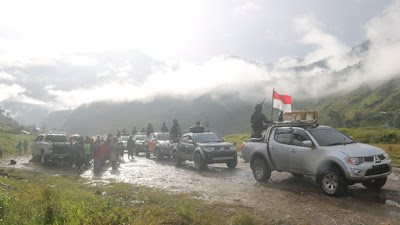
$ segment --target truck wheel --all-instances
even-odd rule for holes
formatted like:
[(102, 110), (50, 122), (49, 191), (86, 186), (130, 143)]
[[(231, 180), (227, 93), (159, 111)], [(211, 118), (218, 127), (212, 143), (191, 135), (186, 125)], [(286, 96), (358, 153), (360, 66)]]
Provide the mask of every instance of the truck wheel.
[(271, 176), (271, 171), (264, 160), (262, 158), (259, 158), (255, 159), (252, 165), (252, 167), (253, 175), (257, 181), (264, 182), (269, 180)]
[(320, 178), (320, 182), (321, 188), (324, 193), (329, 196), (343, 196), (346, 191), (348, 186), (342, 174), (335, 168), (327, 168), (321, 173)]
[(47, 159), (44, 153), (45, 152), (41, 152), (40, 161), (42, 165), (46, 165), (47, 163)]
[(227, 167), (232, 169), (236, 168), (237, 164), (237, 156), (236, 158), (226, 163)]
[(162, 156), (163, 157), (159, 150), (157, 149), (155, 149), (155, 157), (157, 161), (158, 161), (162, 160)]
[(203, 170), (205, 169), (207, 165), (206, 165), (205, 161), (199, 152), (197, 152), (196, 154), (195, 152), (194, 160), (195, 168), (198, 170)]
[(385, 178), (379, 178), (374, 180), (370, 180), (362, 182), (363, 186), (364, 186), (369, 189), (378, 190), (382, 188), (385, 184), (387, 180), (387, 177), (383, 177)]
[(172, 154), (173, 161), (175, 166), (177, 167), (181, 166), (182, 162), (181, 158), (179, 157), (181, 156), (179, 156), (177, 151), (173, 151), (173, 156)]
[(146, 158), (150, 158), (150, 154), (148, 150), (148, 148), (145, 149), (145, 154)]

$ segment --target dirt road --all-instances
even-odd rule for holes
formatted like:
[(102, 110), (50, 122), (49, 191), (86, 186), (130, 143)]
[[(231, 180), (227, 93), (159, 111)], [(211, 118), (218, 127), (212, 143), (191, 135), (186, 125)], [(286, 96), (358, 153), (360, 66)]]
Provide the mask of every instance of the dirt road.
[[(319, 186), (310, 177), (296, 178), (289, 173), (274, 171), (270, 180), (266, 183), (260, 183), (256, 182), (247, 163), (240, 158), (237, 169), (229, 169), (223, 164), (209, 165), (209, 169), (205, 171), (196, 171), (192, 162), (186, 162), (182, 167), (177, 168), (168, 160), (158, 162), (153, 159), (147, 159), (143, 156), (139, 156), (132, 160), (128, 160), (126, 155), (118, 170), (113, 171), (110, 167), (105, 167), (103, 172), (95, 175), (90, 168), (80, 175), (93, 183), (112, 182), (123, 182), (146, 186), (159, 188), (174, 192), (196, 192), (196, 196), (212, 202), (216, 201), (233, 202), (254, 209), (256, 213), (267, 220), (285, 221), (289, 223), (297, 222), (301, 224), (307, 223), (314, 224), (400, 224), (400, 208), (386, 204), (389, 200), (400, 204), (400, 170), (396, 167), (381, 192), (370, 191), (359, 184), (350, 186), (346, 195), (339, 198), (325, 196), (320, 190)], [(9, 160), (0, 160), (0, 166), (4, 166), (37, 171), (43, 173), (52, 174), (77, 173), (73, 169), (50, 166), (45, 167), (36, 163), (29, 162), (30, 157), (22, 156), (16, 158), (18, 165), (8, 165)]]

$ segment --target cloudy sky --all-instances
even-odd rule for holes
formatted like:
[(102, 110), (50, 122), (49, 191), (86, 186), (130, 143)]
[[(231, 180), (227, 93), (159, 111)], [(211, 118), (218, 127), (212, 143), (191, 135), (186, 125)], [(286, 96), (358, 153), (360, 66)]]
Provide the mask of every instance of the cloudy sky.
[[(400, 0), (342, 0), (332, 1), (310, 0), (289, 1), (263, 0), (192, 0), (100, 1), (4, 0), (0, 8), (0, 102), (16, 101), (37, 105), (49, 106), (53, 109), (72, 109), (84, 103), (106, 100), (120, 101), (133, 100), (150, 101), (158, 96), (168, 96), (191, 98), (207, 94), (215, 96), (232, 94), (243, 99), (270, 93), (274, 86), (282, 93), (294, 95), (305, 91), (301, 84), (307, 84), (307, 95), (315, 96), (322, 92), (329, 93), (355, 87), (362, 82), (372, 82), (399, 74), (400, 30)], [(335, 82), (339, 88), (332, 88), (333, 78), (325, 79), (326, 75), (360, 63), (361, 60), (364, 70), (354, 71), (345, 78)], [(368, 40), (370, 44), (366, 51), (352, 48)], [(313, 77), (312, 83), (303, 77)], [(324, 63), (314, 64), (324, 59)]]

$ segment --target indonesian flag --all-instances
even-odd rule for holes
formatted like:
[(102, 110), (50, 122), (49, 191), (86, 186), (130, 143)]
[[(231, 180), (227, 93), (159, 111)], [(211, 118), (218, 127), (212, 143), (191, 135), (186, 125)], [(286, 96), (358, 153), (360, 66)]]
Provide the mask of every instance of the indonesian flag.
[(291, 96), (287, 95), (280, 95), (275, 91), (273, 91), (273, 107), (276, 108), (277, 108), (284, 112), (291, 112)]

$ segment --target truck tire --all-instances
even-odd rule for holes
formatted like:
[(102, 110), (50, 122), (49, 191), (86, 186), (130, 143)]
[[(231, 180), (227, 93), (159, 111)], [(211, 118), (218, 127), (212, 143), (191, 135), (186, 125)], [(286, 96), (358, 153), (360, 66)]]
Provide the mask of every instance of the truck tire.
[(271, 171), (264, 160), (261, 158), (256, 158), (253, 163), (252, 166), (253, 175), (257, 181), (264, 182), (269, 180), (271, 176)]
[(362, 182), (363, 186), (364, 186), (369, 189), (376, 190), (378, 190), (382, 188), (385, 184), (387, 180), (387, 177), (383, 177), (385, 178), (379, 178), (374, 180), (370, 180)]
[(42, 150), (40, 157), (40, 161), (42, 165), (47, 165), (47, 158)]
[(194, 157), (194, 161), (195, 167), (197, 170), (203, 170), (205, 169), (207, 165), (205, 161), (199, 152), (196, 152)]
[(320, 176), (319, 183), (320, 181), (321, 188), (324, 193), (329, 196), (335, 196), (335, 197), (344, 195), (346, 191), (348, 186), (345, 179), (341, 173), (335, 168), (328, 168), (324, 170), (323, 170)]
[(226, 163), (227, 167), (232, 169), (236, 168), (237, 164), (237, 156), (236, 158)]
[(175, 166), (178, 167), (182, 165), (182, 160), (179, 155), (177, 151), (173, 151), (172, 158)]

